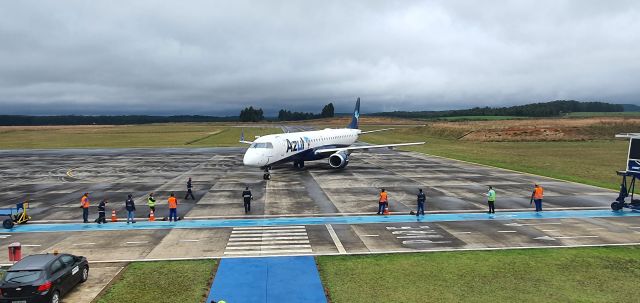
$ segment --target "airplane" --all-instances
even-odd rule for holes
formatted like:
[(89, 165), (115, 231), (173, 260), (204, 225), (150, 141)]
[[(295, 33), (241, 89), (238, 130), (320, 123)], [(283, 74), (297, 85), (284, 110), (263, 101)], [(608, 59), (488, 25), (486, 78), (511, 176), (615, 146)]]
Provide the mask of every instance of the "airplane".
[(360, 99), (358, 97), (350, 124), (345, 128), (334, 129), (330, 128), (320, 130), (267, 135), (258, 137), (253, 141), (244, 141), (244, 131), (239, 142), (250, 145), (244, 155), (243, 162), (244, 166), (258, 167), (264, 170), (263, 180), (270, 180), (270, 166), (289, 162), (293, 162), (294, 167), (302, 169), (306, 161), (313, 161), (328, 158), (328, 163), (331, 168), (340, 169), (344, 168), (348, 165), (350, 153), (354, 151), (381, 148), (389, 148), (422, 144), (426, 142), (420, 142), (378, 145), (352, 146), (358, 139), (359, 135), (375, 132), (389, 130), (385, 129), (366, 131), (358, 129), (360, 114)]

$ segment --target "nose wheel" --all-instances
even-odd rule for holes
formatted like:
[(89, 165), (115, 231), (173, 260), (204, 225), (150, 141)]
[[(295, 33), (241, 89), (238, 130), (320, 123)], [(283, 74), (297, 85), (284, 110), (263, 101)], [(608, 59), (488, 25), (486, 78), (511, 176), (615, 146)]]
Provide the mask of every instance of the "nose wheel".
[(264, 172), (265, 172), (263, 175), (263, 179), (266, 180), (270, 180), (271, 178), (270, 171), (271, 167), (269, 166), (268, 166), (264, 168)]

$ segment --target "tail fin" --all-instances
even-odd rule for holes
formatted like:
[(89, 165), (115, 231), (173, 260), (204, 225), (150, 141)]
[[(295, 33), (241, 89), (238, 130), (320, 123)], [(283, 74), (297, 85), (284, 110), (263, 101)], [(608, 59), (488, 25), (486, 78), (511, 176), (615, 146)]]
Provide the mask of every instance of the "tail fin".
[(359, 124), (360, 110), (360, 99), (358, 96), (357, 100), (353, 114), (351, 122), (347, 127), (351, 129), (358, 129)]

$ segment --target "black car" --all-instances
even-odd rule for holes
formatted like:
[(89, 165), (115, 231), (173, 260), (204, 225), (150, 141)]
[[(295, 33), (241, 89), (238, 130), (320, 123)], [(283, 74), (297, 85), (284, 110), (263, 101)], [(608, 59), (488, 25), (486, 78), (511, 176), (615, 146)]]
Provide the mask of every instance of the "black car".
[(53, 303), (57, 303), (61, 301), (62, 296), (71, 290), (79, 283), (85, 282), (88, 278), (89, 267), (87, 259), (81, 256), (76, 256), (68, 254), (38, 254), (28, 256), (23, 259), (8, 269), (0, 283), (0, 302), (19, 303), (30, 303), (34, 302)]

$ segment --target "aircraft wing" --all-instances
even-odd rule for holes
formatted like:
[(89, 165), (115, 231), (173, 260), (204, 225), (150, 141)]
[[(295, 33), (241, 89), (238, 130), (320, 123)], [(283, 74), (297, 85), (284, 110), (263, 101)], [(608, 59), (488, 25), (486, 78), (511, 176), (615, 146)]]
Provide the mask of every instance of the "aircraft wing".
[(357, 146), (337, 148), (329, 148), (319, 149), (315, 151), (316, 154), (331, 153), (342, 151), (347, 151), (364, 150), (380, 148), (389, 148), (405, 146), (420, 145), (427, 143), (425, 142), (415, 142), (411, 143), (388, 144), (382, 145), (375, 145)]

